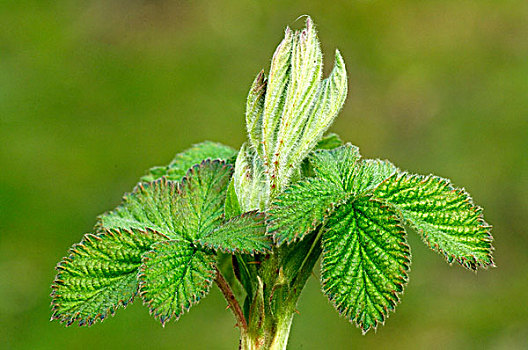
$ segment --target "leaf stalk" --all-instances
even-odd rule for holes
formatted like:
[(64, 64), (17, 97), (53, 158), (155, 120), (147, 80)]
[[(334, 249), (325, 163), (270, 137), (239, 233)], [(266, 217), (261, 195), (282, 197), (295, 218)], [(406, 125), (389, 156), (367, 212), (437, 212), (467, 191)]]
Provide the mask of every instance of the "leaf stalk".
[(224, 297), (228, 303), (230, 309), (233, 313), (237, 322), (237, 326), (241, 329), (241, 332), (247, 332), (247, 321), (241, 308), (230, 286), (220, 271), (215, 266), (216, 274), (215, 282), (224, 296)]

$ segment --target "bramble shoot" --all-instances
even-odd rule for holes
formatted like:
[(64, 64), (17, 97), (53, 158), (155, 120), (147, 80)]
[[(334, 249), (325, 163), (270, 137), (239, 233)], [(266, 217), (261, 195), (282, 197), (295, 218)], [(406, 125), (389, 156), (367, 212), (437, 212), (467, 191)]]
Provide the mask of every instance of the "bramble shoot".
[(150, 169), (131, 193), (125, 194), (121, 205), (99, 217), (92, 233), (86, 234), (57, 266), (58, 273), (52, 287), (52, 318), (66, 324), (90, 325), (105, 318), (139, 297), (162, 325), (179, 318), (209, 292), (214, 283), (218, 286), (227, 300), (241, 333), (240, 349), (285, 349), (298, 298), (318, 259), (321, 263), (321, 288), (338, 312), (366, 332), (383, 323), (399, 302), (407, 282), (411, 257), (404, 226), (412, 228), (430, 248), (444, 256), (449, 263), (457, 263), (471, 270), (493, 266), (490, 226), (484, 221), (481, 210), (464, 190), (453, 186), (449, 180), (431, 175), (425, 176), (407, 173), (386, 160), (363, 159), (357, 147), (341, 141), (336, 134), (325, 134), (345, 102), (347, 91), (347, 76), (342, 55), (336, 50), (333, 71), (323, 80), (322, 55), (315, 28), (311, 19), (307, 17), (305, 29), (298, 31), (286, 29), (284, 38), (274, 53), (269, 73), (259, 72), (249, 91), (246, 108), (247, 141), (238, 151), (218, 143), (203, 142), (177, 155), (169, 165)]

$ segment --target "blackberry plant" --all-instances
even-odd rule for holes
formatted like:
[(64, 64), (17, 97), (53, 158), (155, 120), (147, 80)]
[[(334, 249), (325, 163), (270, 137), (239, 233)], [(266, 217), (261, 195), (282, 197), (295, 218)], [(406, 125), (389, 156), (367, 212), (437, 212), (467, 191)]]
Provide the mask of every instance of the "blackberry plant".
[(169, 165), (150, 169), (131, 193), (125, 194), (121, 206), (98, 217), (93, 233), (86, 234), (57, 266), (58, 273), (52, 287), (52, 318), (67, 324), (90, 325), (111, 315), (138, 296), (162, 325), (177, 319), (208, 293), (214, 283), (222, 291), (240, 328), (240, 349), (284, 349), (301, 292), (317, 261), (321, 261), (321, 284), (323, 292), (341, 315), (357, 325), (365, 333), (383, 323), (398, 303), (406, 285), (411, 258), (404, 225), (415, 230), (429, 247), (443, 255), (449, 263), (457, 263), (472, 270), (493, 265), (490, 226), (484, 221), (481, 210), (464, 190), (453, 186), (450, 181), (433, 175), (423, 176), (402, 171), (387, 160), (362, 159), (357, 147), (342, 142), (336, 134), (325, 134), (343, 105), (347, 92), (347, 77), (342, 55), (336, 50), (334, 67), (327, 79), (322, 78), (322, 55), (313, 21), (307, 17), (305, 29), (298, 31), (286, 29), (284, 38), (274, 53), (269, 73), (259, 72), (251, 87), (246, 104), (247, 141), (238, 151), (218, 143), (203, 142), (177, 155)]

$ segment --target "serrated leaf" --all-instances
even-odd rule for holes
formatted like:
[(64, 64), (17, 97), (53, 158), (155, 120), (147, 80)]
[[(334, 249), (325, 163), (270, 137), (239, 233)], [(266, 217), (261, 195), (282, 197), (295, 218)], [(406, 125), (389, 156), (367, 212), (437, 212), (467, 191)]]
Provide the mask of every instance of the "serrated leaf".
[(232, 167), (224, 162), (217, 160), (207, 160), (192, 167), (180, 183), (162, 178), (150, 183), (140, 183), (133, 192), (124, 196), (123, 203), (113, 211), (102, 215), (99, 219), (99, 226), (106, 228), (135, 228), (140, 229), (149, 228), (164, 234), (173, 239), (186, 239), (192, 241), (201, 235), (210, 232), (222, 219), (227, 187), (232, 171)]
[(359, 195), (373, 190), (381, 183), (397, 172), (398, 168), (390, 162), (386, 160), (372, 159), (365, 160), (360, 160), (360, 161), (352, 179), (352, 190), (355, 195)]
[(313, 165), (316, 177), (323, 178), (333, 183), (344, 191), (348, 193), (352, 191), (353, 180), (356, 169), (356, 164), (359, 160), (361, 156), (357, 147), (347, 143), (340, 147), (330, 150), (321, 150), (314, 152), (311, 161)]
[(195, 166), (189, 170), (188, 175), (182, 180), (179, 200), (179, 218), (182, 226), (182, 230), (188, 239), (195, 240), (212, 231), (221, 222), (224, 212), (224, 208), (228, 185), (233, 171), (231, 166), (221, 161), (216, 160), (214, 161), (205, 161), (199, 166)]
[(297, 239), (301, 239), (308, 233), (324, 222), (325, 218), (332, 213), (335, 207), (349, 197), (352, 192), (353, 179), (360, 156), (358, 148), (349, 144), (330, 150), (319, 150), (313, 153), (310, 162), (313, 166), (316, 177), (298, 182), (287, 188), (284, 192), (278, 196), (269, 209), (267, 222), (269, 234), (273, 235), (274, 239), (279, 245), (285, 242), (289, 243)]
[(205, 235), (196, 242), (203, 247), (230, 253), (241, 253), (245, 254), (264, 253), (272, 249), (272, 243), (270, 239), (266, 234), (266, 225), (264, 219), (264, 214), (252, 211), (233, 218), (216, 228), (210, 233)]
[(443, 254), (449, 263), (456, 262), (469, 269), (475, 270), (479, 267), (493, 266), (492, 249), (492, 237), (490, 233), (490, 226), (484, 221), (481, 208), (473, 204), (472, 200), (468, 193), (461, 189), (453, 187), (449, 180), (430, 175), (426, 177), (418, 175), (396, 174), (378, 186), (374, 193), (375, 196), (394, 207), (403, 220), (417, 230), (426, 244), (434, 250)]
[(340, 206), (328, 220), (326, 225), (327, 229), (322, 238), (323, 249), (321, 264), (321, 280), (324, 292), (340, 314), (357, 324), (365, 332), (383, 322), (388, 316), (388, 312), (394, 310), (407, 279), (407, 273), (410, 263), (410, 254), (403, 229), (394, 213), (381, 202), (367, 197), (361, 197)]
[(332, 133), (330, 133), (326, 135), (316, 144), (315, 149), (318, 150), (330, 150), (339, 147), (343, 145), (343, 141), (341, 139), (338, 134)]
[(333, 183), (323, 179), (310, 178), (296, 183), (287, 188), (282, 194), (278, 196), (269, 209), (267, 213), (267, 231), (279, 245), (285, 242), (289, 243), (295, 240), (301, 239), (307, 234), (312, 231), (326, 219), (332, 212), (335, 206), (341, 203), (347, 196), (345, 192)]
[(153, 250), (145, 253), (138, 277), (140, 285), (140, 295), (151, 312), (163, 325), (172, 318), (177, 319), (193, 305), (197, 303), (210, 289), (215, 277), (215, 256), (194, 247), (187, 241), (171, 240), (154, 245)]
[(177, 210), (179, 203), (180, 190), (177, 182), (167, 180), (165, 177), (152, 182), (148, 183), (139, 183), (132, 193), (126, 194), (123, 198), (123, 203), (114, 210), (106, 213), (99, 217), (98, 227), (109, 229), (138, 229), (142, 230), (148, 228), (164, 234), (171, 238), (183, 238)]
[(192, 147), (176, 155), (175, 157), (168, 166), (160, 166), (152, 168), (148, 171), (148, 174), (142, 177), (140, 181), (147, 182), (151, 182), (165, 176), (168, 180), (177, 181), (181, 181), (188, 171), (192, 166), (201, 162), (206, 159), (213, 159), (228, 160), (236, 154), (236, 151), (230, 147), (219, 143), (208, 141), (206, 141), (201, 143), (193, 145)]
[(70, 251), (70, 255), (62, 260), (57, 267), (58, 273), (52, 286), (52, 319), (57, 319), (68, 325), (77, 322), (81, 325), (92, 325), (95, 321), (105, 319), (109, 314), (113, 315), (119, 306), (125, 306), (133, 300), (138, 290), (136, 275), (141, 262), (141, 255), (150, 249), (152, 244), (169, 239), (161, 234), (150, 230), (143, 231), (135, 230), (107, 230), (94, 234), (87, 234), (80, 243), (73, 246)]
[(381, 160), (361, 159), (359, 149), (355, 146), (348, 143), (339, 147), (328, 150), (318, 150), (310, 157), (310, 162), (313, 167), (314, 176), (327, 179), (343, 189), (342, 190), (355, 196), (364, 194), (371, 191), (382, 182), (395, 173), (398, 169), (391, 163), (385, 160)]
[[(343, 142), (337, 134), (333, 133), (329, 133), (322, 138), (317, 144), (312, 152), (313, 153), (322, 150), (329, 150), (337, 148), (343, 145)], [(315, 175), (313, 168), (313, 163), (312, 165), (311, 159), (313, 158), (313, 154), (311, 154), (306, 158), (304, 159), (301, 165), (301, 172), (302, 176), (307, 177), (314, 177)]]

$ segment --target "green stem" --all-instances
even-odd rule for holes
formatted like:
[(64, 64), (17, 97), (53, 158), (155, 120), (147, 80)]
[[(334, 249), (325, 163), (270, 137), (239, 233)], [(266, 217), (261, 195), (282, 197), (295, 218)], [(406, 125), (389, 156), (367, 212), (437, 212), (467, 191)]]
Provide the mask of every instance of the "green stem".
[(288, 310), (272, 323), (268, 323), (262, 327), (258, 332), (252, 331), (245, 333), (241, 333), (240, 350), (282, 350), (286, 349), (292, 323), (295, 312), (295, 310)]
[(293, 312), (289, 312), (281, 318), (277, 324), (277, 330), (271, 344), (270, 349), (275, 349), (279, 350), (286, 349), (287, 344), (289, 337), (291, 327), (295, 311), (294, 309)]
[(240, 350), (282, 350), (286, 349), (292, 323), (296, 310), (297, 303), (301, 293), (321, 253), (321, 238), (323, 229), (321, 226), (317, 233), (306, 237), (303, 241), (290, 246), (285, 246), (275, 249), (262, 263), (258, 272), (256, 290), (253, 296), (249, 313), (248, 328), (246, 333), (241, 332)]

